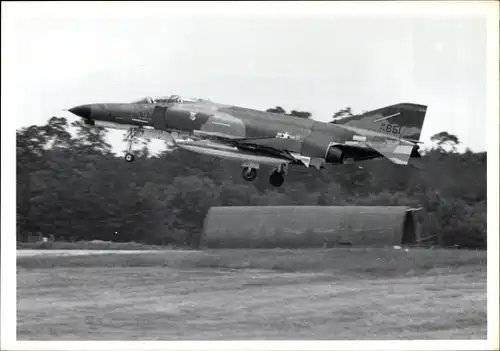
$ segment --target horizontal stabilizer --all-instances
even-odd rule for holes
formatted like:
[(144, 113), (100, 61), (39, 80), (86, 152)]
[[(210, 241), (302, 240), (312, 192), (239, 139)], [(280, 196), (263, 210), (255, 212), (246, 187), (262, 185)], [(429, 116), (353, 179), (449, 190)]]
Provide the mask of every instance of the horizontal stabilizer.
[(370, 147), (388, 159), (395, 164), (406, 165), (408, 164), (413, 150), (415, 146), (414, 144), (388, 140), (384, 142), (369, 141), (365, 144)]

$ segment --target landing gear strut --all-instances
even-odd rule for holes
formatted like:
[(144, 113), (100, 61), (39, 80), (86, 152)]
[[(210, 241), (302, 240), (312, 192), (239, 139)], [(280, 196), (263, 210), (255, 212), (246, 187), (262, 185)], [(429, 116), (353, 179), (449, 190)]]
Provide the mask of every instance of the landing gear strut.
[(131, 153), (132, 145), (135, 135), (135, 128), (131, 128), (128, 132), (126, 136), (127, 142), (127, 152), (125, 156), (125, 161), (128, 162), (132, 162), (135, 160), (135, 156)]
[(244, 167), (242, 173), (242, 177), (247, 181), (253, 181), (256, 179), (257, 175), (257, 169), (250, 167)]

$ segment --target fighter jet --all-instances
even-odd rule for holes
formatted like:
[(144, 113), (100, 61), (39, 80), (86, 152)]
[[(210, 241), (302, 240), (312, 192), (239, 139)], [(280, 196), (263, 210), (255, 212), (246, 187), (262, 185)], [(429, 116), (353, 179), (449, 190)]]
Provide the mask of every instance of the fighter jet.
[(385, 157), (395, 164), (408, 165), (410, 158), (421, 157), (418, 151), (420, 136), (428, 106), (412, 103), (399, 103), (327, 123), (278, 113), (274, 113), (194, 98), (183, 98), (177, 94), (155, 99), (150, 97), (127, 103), (99, 103), (82, 105), (71, 108), (70, 112), (82, 118), (85, 125), (127, 130), (128, 147), (125, 157), (126, 162), (134, 162), (134, 156), (131, 151), (133, 140), (139, 137), (163, 139), (171, 150), (183, 149), (202, 154), (220, 157), (241, 162), (243, 167), (242, 176), (247, 182), (256, 179), (260, 165), (272, 166), (269, 182), (272, 186), (279, 187), (284, 183), (284, 177), (290, 165), (321, 169), (330, 164), (337, 165)]

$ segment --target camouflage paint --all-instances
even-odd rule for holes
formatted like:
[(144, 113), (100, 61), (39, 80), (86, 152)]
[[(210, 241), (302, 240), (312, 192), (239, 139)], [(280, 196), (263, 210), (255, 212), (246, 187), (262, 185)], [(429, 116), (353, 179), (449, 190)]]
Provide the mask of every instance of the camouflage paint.
[(198, 137), (198, 144), (186, 146), (197, 150), (209, 146), (202, 144), (203, 140), (216, 138), (220, 146), (229, 145), (234, 148), (234, 152), (245, 150), (257, 155), (275, 157), (282, 159), (293, 159), (298, 163), (309, 165), (310, 161), (324, 161), (331, 147), (332, 155), (341, 154), (354, 160), (361, 160), (385, 156), (394, 163), (407, 164), (416, 144), (400, 139), (403, 137), (418, 140), (422, 129), (427, 107), (423, 105), (404, 103), (389, 106), (368, 112), (364, 114), (345, 118), (334, 123), (327, 123), (281, 114), (272, 113), (201, 100), (176, 102), (108, 104), (98, 104), (77, 106), (69, 111), (87, 119), (115, 122), (122, 124), (150, 127), (168, 132), (177, 131)]

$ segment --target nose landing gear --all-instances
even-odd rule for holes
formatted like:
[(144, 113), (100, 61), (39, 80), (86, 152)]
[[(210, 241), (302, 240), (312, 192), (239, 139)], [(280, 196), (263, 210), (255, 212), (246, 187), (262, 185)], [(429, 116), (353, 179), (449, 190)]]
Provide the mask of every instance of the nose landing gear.
[(128, 162), (133, 162), (135, 160), (135, 156), (134, 155), (130, 153), (126, 153), (125, 157), (125, 161)]
[(135, 136), (136, 132), (135, 128), (131, 128), (127, 133), (126, 137), (127, 143), (127, 152), (125, 155), (125, 161), (128, 162), (132, 162), (135, 160), (135, 156), (131, 153), (132, 146)]

